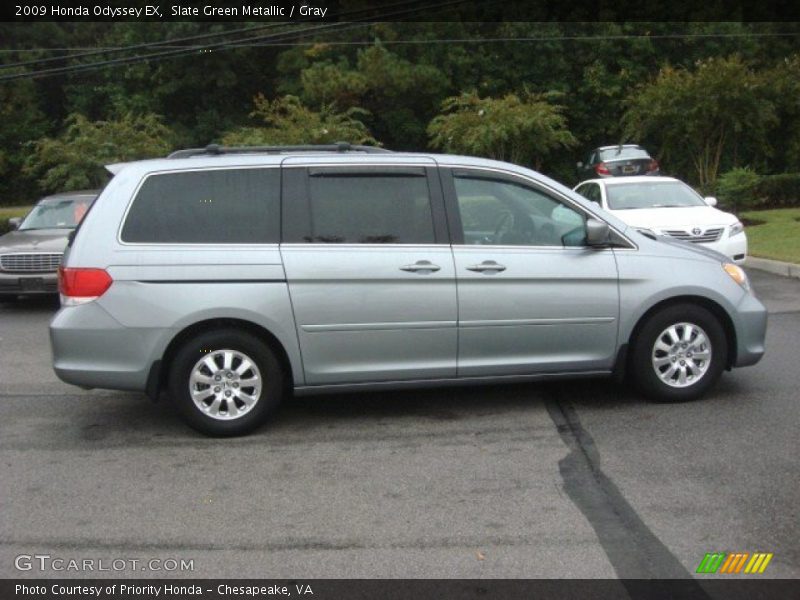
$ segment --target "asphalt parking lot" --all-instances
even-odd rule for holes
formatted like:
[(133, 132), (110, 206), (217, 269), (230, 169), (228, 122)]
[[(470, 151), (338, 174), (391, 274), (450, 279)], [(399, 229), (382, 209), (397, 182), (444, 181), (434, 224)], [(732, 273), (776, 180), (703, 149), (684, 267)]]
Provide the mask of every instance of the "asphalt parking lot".
[(0, 303), (0, 577), (166, 576), (163, 571), (132, 568), (106, 572), (16, 570), (16, 556), (42, 554), (65, 559), (192, 560), (194, 570), (168, 573), (172, 577), (390, 578), (691, 577), (706, 552), (774, 552), (764, 577), (800, 577), (800, 391), (800, 282), (752, 271), (753, 286), (770, 310), (767, 355), (759, 365), (726, 373), (713, 394), (698, 403), (654, 405), (605, 380), (482, 388), (298, 398), (285, 404), (272, 423), (250, 437), (222, 440), (204, 438), (185, 427), (167, 402), (155, 404), (138, 394), (80, 390), (59, 382), (51, 370), (46, 326), (57, 305), (51, 301)]

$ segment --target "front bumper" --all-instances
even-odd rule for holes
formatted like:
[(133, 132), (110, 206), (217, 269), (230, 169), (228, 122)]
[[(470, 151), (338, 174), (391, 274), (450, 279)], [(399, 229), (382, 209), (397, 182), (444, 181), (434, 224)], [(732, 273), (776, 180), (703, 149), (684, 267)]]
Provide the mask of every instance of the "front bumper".
[[(746, 261), (748, 247), (747, 238), (743, 232), (731, 237), (730, 238), (726, 230), (720, 239), (714, 242), (702, 243), (691, 242), (690, 238), (683, 241), (695, 244), (698, 247), (710, 249), (726, 256), (733, 262), (737, 264), (742, 264)], [(666, 231), (661, 230), (659, 234), (671, 237)]]
[(727, 231), (719, 241), (703, 245), (711, 249), (721, 253), (729, 257), (735, 264), (742, 264), (745, 262), (748, 247), (746, 235), (744, 233), (740, 233), (732, 237), (728, 237)]
[(36, 273), (18, 273), (0, 272), (0, 296), (34, 295), (49, 294), (58, 294), (58, 284), (57, 273), (52, 272)]
[(734, 324), (736, 331), (736, 356), (733, 366), (740, 367), (753, 365), (760, 361), (765, 352), (765, 342), (767, 323), (767, 311), (763, 304), (752, 294), (746, 294), (738, 306), (734, 316)]

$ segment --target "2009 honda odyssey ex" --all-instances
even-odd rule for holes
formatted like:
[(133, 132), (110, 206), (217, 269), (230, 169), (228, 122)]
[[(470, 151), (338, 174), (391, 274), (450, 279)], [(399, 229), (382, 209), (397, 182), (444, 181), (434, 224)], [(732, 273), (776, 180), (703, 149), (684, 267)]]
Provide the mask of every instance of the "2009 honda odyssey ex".
[(240, 434), (259, 426), (287, 392), (304, 393), (628, 373), (643, 392), (657, 400), (692, 400), (707, 391), (727, 368), (756, 364), (763, 354), (767, 312), (752, 293), (746, 274), (722, 255), (685, 242), (646, 235), (631, 228), (567, 188), (531, 170), (500, 162), (459, 156), (393, 153), (339, 143), (335, 146), (185, 150), (166, 158), (111, 166), (115, 175), (84, 219), (66, 253), (60, 273), (61, 308), (50, 325), (55, 371), (62, 380), (79, 386), (144, 391), (154, 397), (165, 388), (190, 425), (212, 436)]

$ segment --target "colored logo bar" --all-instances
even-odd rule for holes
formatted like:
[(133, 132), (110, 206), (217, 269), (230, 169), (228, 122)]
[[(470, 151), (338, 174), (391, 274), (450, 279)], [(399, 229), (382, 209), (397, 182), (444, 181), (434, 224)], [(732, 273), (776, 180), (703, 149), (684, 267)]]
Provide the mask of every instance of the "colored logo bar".
[(756, 553), (738, 552), (730, 553), (716, 552), (714, 553), (706, 553), (696, 571), (697, 573), (710, 574), (718, 573), (723, 574), (760, 574), (765, 572), (767, 566), (773, 557), (773, 553)]

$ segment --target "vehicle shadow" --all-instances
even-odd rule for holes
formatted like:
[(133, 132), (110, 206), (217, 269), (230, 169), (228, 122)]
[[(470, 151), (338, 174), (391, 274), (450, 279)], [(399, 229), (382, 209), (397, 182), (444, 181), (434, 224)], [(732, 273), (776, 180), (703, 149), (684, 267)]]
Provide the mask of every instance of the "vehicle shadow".
[[(609, 410), (648, 402), (634, 391), (609, 379), (592, 379), (551, 382), (544, 382), (464, 387), (460, 386), (413, 390), (346, 393), (288, 397), (264, 425), (251, 434), (250, 438), (290, 435), (301, 433), (305, 435), (337, 429), (367, 429), (371, 426), (404, 428), (410, 425), (455, 422), (466, 422), (496, 417), (523, 419), (527, 411), (541, 409), (549, 402), (566, 400), (600, 406)], [(171, 435), (186, 438), (204, 438), (184, 425), (168, 397), (163, 395), (153, 410), (144, 409), (148, 417), (129, 415), (125, 421), (146, 419), (155, 430), (169, 429)]]
[(28, 313), (33, 312), (56, 312), (60, 307), (59, 295), (53, 294), (47, 295), (20, 296), (7, 298), (0, 298), (0, 310), (4, 313), (20, 313), (24, 312)]
[[(174, 445), (204, 446), (214, 444), (296, 445), (310, 441), (414, 436), (414, 431), (424, 430), (425, 435), (454, 434), (500, 428), (525, 429), (530, 427), (534, 416), (557, 405), (568, 405), (575, 410), (624, 412), (651, 404), (629, 385), (620, 385), (610, 379), (599, 378), (518, 384), (318, 395), (287, 398), (264, 425), (247, 436), (214, 440), (194, 431), (185, 425), (169, 398), (163, 394), (158, 403), (152, 403), (141, 393), (103, 393), (60, 399), (50, 420), (36, 423), (47, 430), (15, 440), (6, 437), (0, 447), (57, 446), (91, 448), (127, 446)], [(707, 397), (697, 401), (707, 408), (714, 406), (729, 408), (731, 402), (748, 394), (748, 385), (724, 379)], [(683, 411), (686, 405), (666, 405), (663, 415), (671, 414), (670, 406)]]

